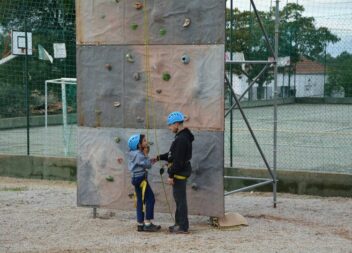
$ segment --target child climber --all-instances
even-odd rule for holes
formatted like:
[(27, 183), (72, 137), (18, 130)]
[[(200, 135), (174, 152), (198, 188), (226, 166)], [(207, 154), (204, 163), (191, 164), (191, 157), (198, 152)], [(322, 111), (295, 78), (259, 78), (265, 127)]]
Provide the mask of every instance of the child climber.
[(137, 218), (137, 231), (140, 232), (144, 231), (147, 232), (155, 232), (159, 231), (161, 227), (152, 223), (152, 219), (154, 218), (154, 207), (155, 201), (154, 194), (151, 188), (147, 179), (147, 169), (151, 169), (153, 161), (148, 158), (149, 148), (145, 135), (141, 134), (137, 134), (130, 137), (128, 141), (128, 145), (130, 150), (128, 160), (128, 168), (131, 173), (131, 182), (134, 186), (137, 200), (136, 206)]

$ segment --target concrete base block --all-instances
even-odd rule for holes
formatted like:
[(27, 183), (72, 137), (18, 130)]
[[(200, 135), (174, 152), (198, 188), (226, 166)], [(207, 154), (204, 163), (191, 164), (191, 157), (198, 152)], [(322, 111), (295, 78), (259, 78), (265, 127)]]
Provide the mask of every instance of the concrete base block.
[(0, 175), (3, 176), (26, 178), (48, 179), (63, 180), (68, 180), (72, 181), (76, 180), (76, 158), (66, 158), (46, 157), (24, 156), (0, 155)]

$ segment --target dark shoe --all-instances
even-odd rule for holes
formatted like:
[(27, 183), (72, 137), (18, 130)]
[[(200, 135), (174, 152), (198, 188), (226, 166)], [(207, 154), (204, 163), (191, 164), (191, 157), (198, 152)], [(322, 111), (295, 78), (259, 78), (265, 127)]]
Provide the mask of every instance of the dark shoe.
[(180, 228), (180, 227), (176, 225), (174, 226), (169, 227), (169, 231), (170, 233), (179, 234), (189, 234), (189, 231), (185, 229)]
[(161, 228), (161, 226), (160, 225), (156, 225), (152, 223), (149, 225), (144, 225), (143, 229), (145, 229), (142, 231), (149, 232), (156, 232), (160, 230)]
[(137, 231), (139, 232), (143, 232), (144, 230), (144, 225), (137, 225)]
[(175, 224), (173, 225), (168, 227), (169, 231), (173, 230), (177, 227), (179, 226)]
[(175, 233), (178, 234), (189, 234), (189, 232), (190, 231), (186, 230), (179, 229), (178, 231), (177, 229)]

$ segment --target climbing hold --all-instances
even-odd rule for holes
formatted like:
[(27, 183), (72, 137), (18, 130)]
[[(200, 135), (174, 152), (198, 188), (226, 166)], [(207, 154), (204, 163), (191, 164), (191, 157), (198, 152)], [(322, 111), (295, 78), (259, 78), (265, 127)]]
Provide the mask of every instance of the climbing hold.
[(131, 200), (132, 199), (134, 198), (134, 193), (129, 193), (128, 196)]
[(113, 182), (114, 180), (115, 179), (111, 176), (107, 176), (109, 177), (106, 177), (106, 180), (109, 182)]
[(115, 142), (118, 143), (122, 140), (118, 137), (115, 137)]
[(159, 32), (160, 34), (160, 36), (165, 36), (167, 32), (168, 31), (164, 28), (161, 28)]
[(124, 163), (123, 162), (123, 158), (117, 158), (117, 162), (120, 164)]
[(129, 53), (127, 53), (126, 56), (127, 61), (131, 63), (135, 62), (134, 61), (133, 56)]
[(116, 101), (113, 103), (114, 107), (118, 107), (122, 104), (120, 102)]
[(138, 10), (142, 9), (143, 8), (143, 4), (140, 2), (136, 2), (135, 4), (135, 8)]
[(105, 19), (106, 16), (105, 15), (101, 15), (101, 19)]
[(190, 60), (190, 59), (189, 55), (185, 54), (184, 54), (181, 59), (184, 64), (189, 64)]
[(154, 144), (153, 142), (149, 141), (148, 144), (150, 146)]
[(162, 79), (165, 81), (169, 81), (171, 78), (171, 74), (170, 76), (169, 72), (163, 72), (162, 77)]
[(130, 26), (132, 30), (137, 30), (138, 26), (138, 24), (134, 23), (133, 22)]
[(136, 72), (133, 74), (134, 81), (135, 80), (136, 81), (140, 80), (141, 76), (140, 73)]
[(136, 120), (138, 120), (136, 121), (141, 123), (144, 122), (144, 118), (137, 116)]
[(192, 183), (191, 188), (194, 190), (198, 190), (199, 187), (198, 186), (196, 183)]
[(111, 64), (105, 64), (105, 68), (109, 71), (113, 70), (112, 69), (112, 68)]
[(183, 27), (185, 27), (186, 29), (186, 27), (190, 26), (191, 22), (191, 19), (189, 18), (185, 18), (183, 25)]
[(156, 91), (159, 95), (160, 93), (161, 95), (162, 91), (161, 89), (157, 89)]
[(98, 109), (97, 109), (96, 108), (95, 113), (98, 115), (102, 113), (102, 111)]
[(115, 0), (116, 3), (119, 3), (119, 0)]
[(159, 171), (160, 175), (163, 175), (165, 171), (166, 170), (162, 167), (162, 169), (161, 167)]

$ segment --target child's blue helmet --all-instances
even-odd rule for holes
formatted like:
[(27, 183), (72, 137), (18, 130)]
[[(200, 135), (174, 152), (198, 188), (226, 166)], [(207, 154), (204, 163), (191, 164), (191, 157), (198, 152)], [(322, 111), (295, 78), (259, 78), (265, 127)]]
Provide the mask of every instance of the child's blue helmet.
[(177, 122), (183, 122), (185, 117), (184, 116), (182, 112), (176, 111), (174, 112), (173, 112), (168, 115), (167, 122), (168, 125), (171, 125)]
[(137, 135), (133, 135), (129, 138), (128, 143), (128, 145), (131, 151), (137, 150), (139, 142), (140, 142), (140, 134), (135, 134)]

